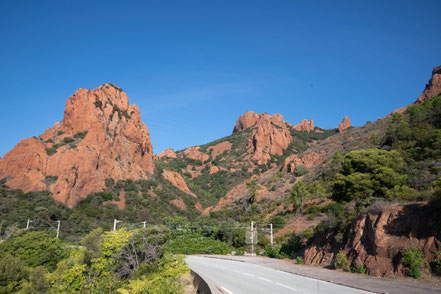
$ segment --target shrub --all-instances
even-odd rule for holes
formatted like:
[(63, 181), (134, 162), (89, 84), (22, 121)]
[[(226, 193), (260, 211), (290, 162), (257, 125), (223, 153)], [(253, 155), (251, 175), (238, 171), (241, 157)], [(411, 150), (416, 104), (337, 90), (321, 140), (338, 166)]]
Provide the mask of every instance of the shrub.
[(71, 137), (65, 137), (63, 140), (63, 142), (67, 144), (75, 142), (75, 141), (76, 140)]
[(60, 240), (50, 236), (44, 232), (25, 232), (20, 234), (19, 234), (12, 237), (0, 244), (0, 255), (5, 254), (10, 254), (20, 258), (26, 265), (31, 267), (42, 266), (49, 270), (53, 270), (61, 259), (65, 257), (66, 253)]
[(290, 258), (294, 258), (297, 256), (297, 252), (301, 250), (304, 246), (304, 238), (301, 234), (293, 233), (286, 239), (286, 240), (282, 245), (280, 249), (280, 253), (289, 256)]
[(173, 253), (178, 254), (227, 254), (231, 252), (229, 246), (225, 243), (219, 240), (216, 240), (212, 238), (203, 236), (196, 233), (186, 234), (179, 235), (175, 237), (171, 240), (167, 246), (168, 250)]
[(298, 264), (302, 264), (303, 262), (303, 261), (302, 257), (298, 256), (297, 258), (296, 256), (296, 263)]
[(363, 264), (354, 264), (351, 269), (352, 272), (361, 274), (365, 274), (366, 270), (365, 265)]
[(49, 175), (48, 177), (47, 175), (43, 181), (46, 185), (50, 185), (56, 182), (58, 178), (58, 176), (53, 176)]
[(433, 267), (434, 272), (439, 275), (441, 275), (441, 251), (436, 251), (438, 252), (434, 252)]
[(50, 148), (46, 147), (45, 150), (48, 156), (50, 156), (56, 153), (57, 151), (57, 149), (55, 148)]
[(0, 293), (10, 293), (15, 292), (21, 288), (21, 284), (23, 279), (24, 279), (29, 275), (23, 263), (20, 258), (14, 257), (10, 255), (5, 255), (0, 261)]
[(272, 258), (284, 258), (285, 256), (284, 254), (280, 252), (280, 248), (278, 246), (269, 244), (265, 247), (264, 251), (264, 255), (269, 257)]
[(409, 268), (409, 276), (413, 277), (414, 278), (420, 278), (421, 276), (421, 269), (424, 265), (424, 261), (423, 256), (421, 250), (415, 247), (410, 247), (404, 252), (402, 260), (404, 265), (408, 266)]
[(334, 265), (334, 266), (336, 269), (340, 269), (344, 270), (349, 271), (349, 263), (345, 255), (341, 253), (338, 253), (335, 260)]
[(309, 171), (308, 170), (304, 165), (297, 165), (294, 169), (294, 175), (298, 177), (300, 177), (304, 175), (308, 174)]

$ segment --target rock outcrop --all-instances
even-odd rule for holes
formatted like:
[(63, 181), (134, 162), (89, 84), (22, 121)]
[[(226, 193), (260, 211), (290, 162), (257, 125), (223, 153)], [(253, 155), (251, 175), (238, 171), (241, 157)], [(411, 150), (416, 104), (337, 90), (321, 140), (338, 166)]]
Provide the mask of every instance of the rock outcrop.
[(314, 167), (322, 163), (325, 157), (323, 152), (320, 153), (313, 151), (299, 155), (297, 154), (293, 154), (289, 156), (285, 159), (284, 163), (281, 168), (281, 170), (285, 170), (290, 173), (294, 172), (296, 166), (301, 165), (302, 165), (308, 168)]
[(157, 159), (168, 158), (177, 158), (176, 154), (172, 148), (171, 148), (164, 150), (164, 151), (157, 155), (156, 156)]
[(422, 103), (427, 100), (435, 97), (441, 94), (441, 66), (439, 66), (434, 68), (432, 72), (432, 76), (428, 84), (427, 83), (425, 89), (423, 92), (417, 99), (416, 103)]
[(313, 120), (309, 120), (305, 119), (296, 125), (292, 127), (295, 128), (293, 129), (300, 131), (304, 131), (309, 132), (314, 131), (314, 127), (315, 128)]
[(305, 263), (316, 263), (324, 265), (332, 265), (338, 253), (344, 253), (348, 258), (349, 263), (364, 264), (368, 274), (376, 276), (404, 275), (407, 270), (402, 264), (401, 259), (405, 250), (410, 247), (417, 247), (422, 251), (425, 261), (429, 264), (433, 259), (433, 252), (441, 250), (441, 220), (438, 216), (438, 212), (430, 205), (426, 203), (408, 204), (379, 204), (373, 206), (367, 215), (357, 220), (346, 234), (341, 245), (334, 241), (334, 236), (328, 236), (324, 234), (307, 246), (305, 253)]
[(282, 115), (278, 114), (270, 115), (266, 113), (260, 114), (250, 111), (248, 111), (238, 119), (234, 128), (233, 133), (239, 132), (251, 127), (253, 127), (250, 138), (246, 144), (246, 148), (250, 156), (250, 159), (255, 161), (259, 164), (266, 164), (270, 159), (270, 155), (282, 155), (284, 151), (292, 141), (292, 137), (288, 128), (283, 119)]
[(197, 198), (197, 196), (191, 192), (187, 185), (185, 181), (180, 174), (174, 171), (164, 170), (163, 171), (162, 176), (167, 180), (173, 185), (180, 190), (187, 193), (192, 196), (196, 198)]
[(198, 146), (194, 146), (186, 149), (184, 151), (185, 156), (191, 159), (195, 160), (199, 160), (203, 163), (210, 158), (209, 157), (207, 154), (206, 154), (199, 151), (200, 147)]
[(350, 127), (351, 126), (351, 122), (348, 116), (345, 116), (342, 122), (339, 124), (338, 129), (338, 130), (340, 133), (344, 131)]
[(128, 97), (121, 89), (111, 84), (105, 84), (95, 90), (79, 89), (67, 100), (62, 122), (54, 124), (53, 128), (47, 129), (41, 136), (25, 139), (20, 142), (0, 160), (0, 178), (8, 177), (7, 185), (13, 188), (21, 189), (25, 191), (48, 189), (52, 193), (54, 198), (71, 207), (90, 193), (102, 190), (105, 178), (122, 179), (147, 179), (147, 175), (154, 170), (153, 150), (147, 127), (142, 122), (138, 107), (134, 105), (129, 105)]

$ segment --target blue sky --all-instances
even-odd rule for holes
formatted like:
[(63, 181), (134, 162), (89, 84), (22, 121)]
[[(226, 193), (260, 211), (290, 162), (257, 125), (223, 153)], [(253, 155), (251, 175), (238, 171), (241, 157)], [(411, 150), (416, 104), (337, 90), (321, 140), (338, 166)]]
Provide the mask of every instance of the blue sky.
[(202, 144), (230, 134), (238, 116), (248, 110), (282, 114), (287, 122), (294, 124), (305, 118), (313, 119), (316, 125), (327, 128), (336, 127), (345, 114), (351, 118), (353, 125), (361, 125), (414, 101), (424, 88), (434, 66), (441, 65), (441, 34), (439, 23), (440, 1), (311, 1), (307, 0), (265, 1), (206, 1), (179, 0), (173, 1), (36, 1), (0, 0), (0, 81), (1, 93), (0, 122), (1, 128), (0, 157), (22, 139), (38, 134), (62, 119), (66, 99), (78, 88), (96, 88), (107, 81), (116, 84), (128, 94), (130, 103), (140, 106), (142, 119), (149, 129), (155, 153), (170, 147), (179, 150), (193, 145)]

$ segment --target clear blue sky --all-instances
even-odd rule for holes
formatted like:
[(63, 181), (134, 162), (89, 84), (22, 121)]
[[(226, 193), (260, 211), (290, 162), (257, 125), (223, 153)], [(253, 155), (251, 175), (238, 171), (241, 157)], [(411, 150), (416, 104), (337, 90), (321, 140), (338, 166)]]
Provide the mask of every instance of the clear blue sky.
[(286, 121), (294, 124), (304, 118), (313, 119), (318, 126), (329, 128), (337, 126), (345, 114), (350, 117), (354, 125), (360, 125), (414, 101), (424, 88), (434, 66), (441, 65), (441, 33), (439, 21), (441, 1), (311, 1), (307, 0), (199, 1), (184, 0), (126, 1), (38, 1), (0, 0), (0, 83), (1, 93), (0, 122), (1, 128), (0, 157), (23, 138), (41, 134), (45, 129), (62, 120), (66, 99), (78, 88), (95, 88), (106, 82), (114, 83), (126, 91), (130, 101), (140, 107), (142, 119), (149, 129), (155, 153), (170, 147), (178, 150), (190, 146), (205, 143), (230, 134), (238, 116), (248, 110), (282, 114)]

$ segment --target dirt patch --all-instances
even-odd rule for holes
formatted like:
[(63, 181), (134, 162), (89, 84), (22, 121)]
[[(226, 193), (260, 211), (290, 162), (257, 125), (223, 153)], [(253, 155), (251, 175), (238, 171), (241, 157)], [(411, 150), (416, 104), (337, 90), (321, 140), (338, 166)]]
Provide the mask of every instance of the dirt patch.
[(218, 155), (222, 154), (225, 150), (231, 150), (232, 143), (229, 142), (229, 141), (225, 141), (213, 146), (209, 147), (208, 149), (209, 151), (212, 150), (212, 158), (215, 159)]

